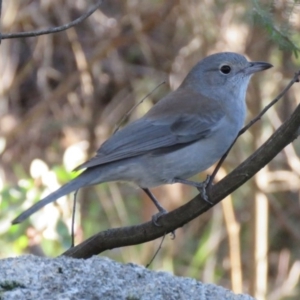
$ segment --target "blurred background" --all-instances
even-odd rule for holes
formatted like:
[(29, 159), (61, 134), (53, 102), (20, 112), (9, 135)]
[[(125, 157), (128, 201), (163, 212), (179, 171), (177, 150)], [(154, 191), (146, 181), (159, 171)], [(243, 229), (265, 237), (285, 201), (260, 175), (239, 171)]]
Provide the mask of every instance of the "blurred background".
[[(284, 0), (269, 1), (175, 0), (171, 1), (121, 0), (104, 1), (100, 9), (79, 25), (64, 32), (34, 37), (2, 40), (0, 49), (0, 258), (9, 257), (28, 253), (55, 257), (71, 246), (70, 231), (73, 196), (64, 197), (33, 215), (27, 222), (11, 227), (11, 220), (39, 199), (76, 176), (71, 170), (94, 154), (98, 147), (112, 134), (124, 115), (138, 102), (160, 84), (165, 82), (148, 97), (125, 120), (122, 125), (141, 116), (167, 93), (179, 85), (192, 66), (204, 57), (215, 52), (232, 51), (244, 54), (250, 59), (271, 62), (275, 67), (252, 77), (247, 96), (248, 122), (287, 85), (300, 65), (297, 48), (300, 43), (300, 1)], [(206, 283), (216, 283), (239, 293), (248, 293), (260, 299), (300, 299), (300, 217), (299, 194), (300, 179), (299, 140), (294, 141), (252, 179), (208, 212), (176, 231), (176, 240), (167, 237), (150, 268), (172, 272), (177, 275), (193, 277)], [(75, 227), (77, 244), (99, 231), (111, 228), (139, 224), (149, 220), (156, 210), (141, 190), (131, 185), (112, 183), (79, 190)], [(95, 1), (71, 0), (12, 1), (4, 0), (1, 19), (2, 33), (28, 31), (62, 25), (80, 17)], [(218, 181), (256, 150), (289, 116), (300, 101), (300, 86), (296, 83), (277, 105), (239, 139), (217, 176)], [(160, 239), (145, 244), (106, 251), (103, 255), (121, 262), (132, 262), (146, 266), (159, 246)], [(166, 209), (173, 210), (196, 196), (196, 190), (179, 184), (152, 189)], [(211, 169), (193, 179), (201, 181)]]

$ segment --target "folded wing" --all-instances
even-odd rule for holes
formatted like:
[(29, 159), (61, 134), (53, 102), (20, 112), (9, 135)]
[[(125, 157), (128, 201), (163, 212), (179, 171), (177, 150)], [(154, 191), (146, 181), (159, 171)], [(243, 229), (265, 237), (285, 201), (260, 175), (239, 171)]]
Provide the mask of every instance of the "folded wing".
[(157, 119), (147, 118), (142, 118), (131, 123), (121, 130), (117, 132), (106, 141), (98, 150), (96, 156), (76, 168), (75, 170), (92, 167), (103, 164), (144, 154), (149, 154), (153, 151), (159, 149), (174, 146), (183, 146), (192, 142), (209, 137), (221, 124), (224, 114), (220, 112), (210, 113), (208, 118), (194, 114), (182, 114), (178, 116)]

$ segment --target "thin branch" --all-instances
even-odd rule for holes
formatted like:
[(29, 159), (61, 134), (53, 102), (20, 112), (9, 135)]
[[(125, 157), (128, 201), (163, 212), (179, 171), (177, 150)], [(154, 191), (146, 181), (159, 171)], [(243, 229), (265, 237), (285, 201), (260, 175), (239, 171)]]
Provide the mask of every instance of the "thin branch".
[(221, 166), (225, 160), (233, 146), (236, 142), (239, 136), (246, 132), (249, 128), (259, 120), (260, 120), (263, 115), (274, 105), (283, 97), (292, 86), (294, 83), (299, 82), (300, 71), (296, 72), (293, 78), (280, 94), (275, 98), (253, 119), (244, 127), (242, 128), (233, 142), (225, 153), (220, 160), (214, 170), (211, 176), (210, 175), (210, 180), (208, 184), (208, 188), (210, 187), (213, 181)]
[[(73, 88), (78, 83), (80, 70), (77, 70), (72, 73), (55, 88), (52, 92), (52, 94), (47, 97), (41, 102), (36, 105), (29, 111), (27, 113), (25, 117), (21, 123), (16, 125), (11, 131), (4, 135), (6, 142), (6, 152), (17, 142), (19, 136), (26, 132), (30, 126), (34, 126), (33, 124), (36, 116), (45, 113), (54, 98), (57, 104), (67, 93), (69, 88)], [(94, 49), (94, 51), (88, 59), (88, 67), (93, 66), (94, 63), (108, 56), (113, 49), (129, 45), (136, 41), (136, 37), (134, 33), (129, 34), (125, 36), (121, 33), (116, 36), (108, 43), (105, 46)], [(145, 20), (141, 29), (141, 32), (145, 33), (145, 34), (158, 27), (168, 16), (172, 12), (174, 7), (179, 3), (179, 0), (174, 0), (172, 1), (167, 1), (158, 17), (155, 17)], [(4, 153), (4, 152), (0, 153), (0, 161)]]
[(115, 130), (114, 130), (113, 134), (117, 132), (119, 129), (122, 123), (128, 115), (129, 116), (133, 111), (133, 110), (142, 103), (143, 103), (143, 101), (158, 89), (161, 85), (165, 84), (164, 80), (163, 82), (162, 82), (158, 85), (150, 92), (145, 96), (129, 110), (122, 118), (117, 125)]
[(247, 130), (264, 115), (267, 111), (283, 97), (292, 86), (294, 83), (299, 82), (300, 70), (297, 72), (296, 72), (293, 78), (283, 91), (273, 100), (252, 120), (243, 128), (240, 130), (239, 135), (243, 134), (246, 130)]
[[(76, 258), (87, 258), (113, 248), (139, 244), (153, 240), (175, 230), (199, 216), (211, 208), (211, 205), (202, 199), (200, 194), (186, 204), (162, 216), (159, 220), (161, 226), (155, 226), (151, 221), (135, 226), (110, 229), (98, 233), (77, 246), (66, 251), (63, 255), (70, 256)], [(245, 161), (228, 175), (210, 189), (210, 199), (215, 205), (238, 188), (247, 181), (274, 158), (280, 151), (294, 140), (299, 135), (300, 119), (300, 104), (294, 112), (272, 135), (268, 140)]]
[(76, 210), (77, 198), (78, 190), (76, 190), (74, 194), (73, 205), (72, 213), (71, 228), (71, 248), (74, 247), (75, 243), (75, 218)]
[(45, 29), (34, 31), (24, 32), (14, 33), (4, 34), (0, 37), (3, 39), (6, 39), (30, 37), (34, 37), (36, 36), (48, 34), (60, 32), (68, 29), (74, 26), (79, 24), (89, 17), (92, 14), (99, 8), (103, 1), (104, 0), (100, 0), (87, 12), (78, 18), (71, 22), (61, 26)]
[(164, 234), (162, 238), (158, 248), (157, 249), (155, 253), (148, 264), (144, 267), (149, 268), (152, 263), (158, 254), (162, 247), (162, 245), (165, 239), (166, 234)]

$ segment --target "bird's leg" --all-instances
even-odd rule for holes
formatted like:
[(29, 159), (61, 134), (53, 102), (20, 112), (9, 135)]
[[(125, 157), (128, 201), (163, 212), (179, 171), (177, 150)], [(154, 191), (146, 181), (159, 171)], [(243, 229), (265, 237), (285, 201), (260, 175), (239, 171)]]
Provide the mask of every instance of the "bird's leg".
[[(148, 196), (157, 208), (159, 211), (158, 213), (152, 216), (152, 222), (154, 225), (159, 227), (160, 226), (157, 221), (163, 215), (167, 213), (168, 213), (168, 211), (162, 207), (158, 200), (155, 197), (148, 188), (142, 188), (142, 189)], [(175, 236), (175, 231), (172, 231), (171, 234), (172, 239), (175, 239), (176, 235)]]
[(142, 189), (147, 195), (149, 197), (156, 207), (158, 210), (160, 212), (154, 215), (153, 214), (152, 220), (153, 224), (157, 226), (161, 226), (157, 223), (158, 218), (162, 215), (166, 214), (168, 211), (162, 207), (158, 200), (155, 197), (150, 191), (148, 188), (142, 188)]
[(178, 178), (174, 178), (174, 183), (179, 183), (189, 185), (197, 188), (200, 193), (202, 197), (208, 204), (213, 205), (213, 204), (209, 199), (206, 189), (210, 181), (210, 177), (208, 174), (207, 177), (204, 182), (196, 182), (184, 179)]

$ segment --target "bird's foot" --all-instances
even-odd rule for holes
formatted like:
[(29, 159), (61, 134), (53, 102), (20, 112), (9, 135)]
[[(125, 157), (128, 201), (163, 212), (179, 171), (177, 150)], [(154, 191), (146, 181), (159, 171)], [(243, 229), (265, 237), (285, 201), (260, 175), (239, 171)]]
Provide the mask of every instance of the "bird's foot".
[(159, 212), (152, 216), (152, 222), (155, 226), (159, 227), (162, 226), (158, 223), (158, 219), (163, 215), (167, 214), (168, 212), (168, 211), (164, 209), (160, 209)]
[[(152, 216), (152, 222), (155, 226), (159, 227), (162, 226), (158, 223), (158, 219), (162, 216), (168, 213), (168, 211), (163, 208), (162, 207), (159, 211), (159, 212)], [(171, 236), (171, 239), (175, 239), (176, 238), (175, 231), (171, 231), (173, 232), (170, 232)]]
[[(162, 226), (158, 223), (158, 219), (163, 215), (167, 214), (168, 212), (167, 210), (162, 207), (162, 206), (152, 193), (150, 191), (148, 188), (142, 188), (142, 189), (148, 196), (157, 208), (159, 212), (156, 214), (152, 216), (152, 222), (155, 226), (159, 227)], [(171, 234), (171, 238), (174, 239), (175, 239), (175, 231), (172, 231)]]
[(192, 186), (197, 188), (200, 193), (202, 197), (206, 202), (212, 206), (213, 204), (209, 199), (206, 189), (210, 182), (210, 178), (211, 178), (208, 174), (207, 177), (204, 182), (196, 182), (184, 179), (179, 178), (175, 178), (174, 181), (174, 183), (180, 183)]
[(200, 193), (201, 196), (205, 201), (206, 202), (212, 206), (213, 206), (213, 203), (210, 201), (208, 196), (207, 193), (206, 189), (210, 181), (210, 175), (207, 175), (207, 179), (206, 177), (205, 181), (198, 183), (198, 184), (197, 188)]

